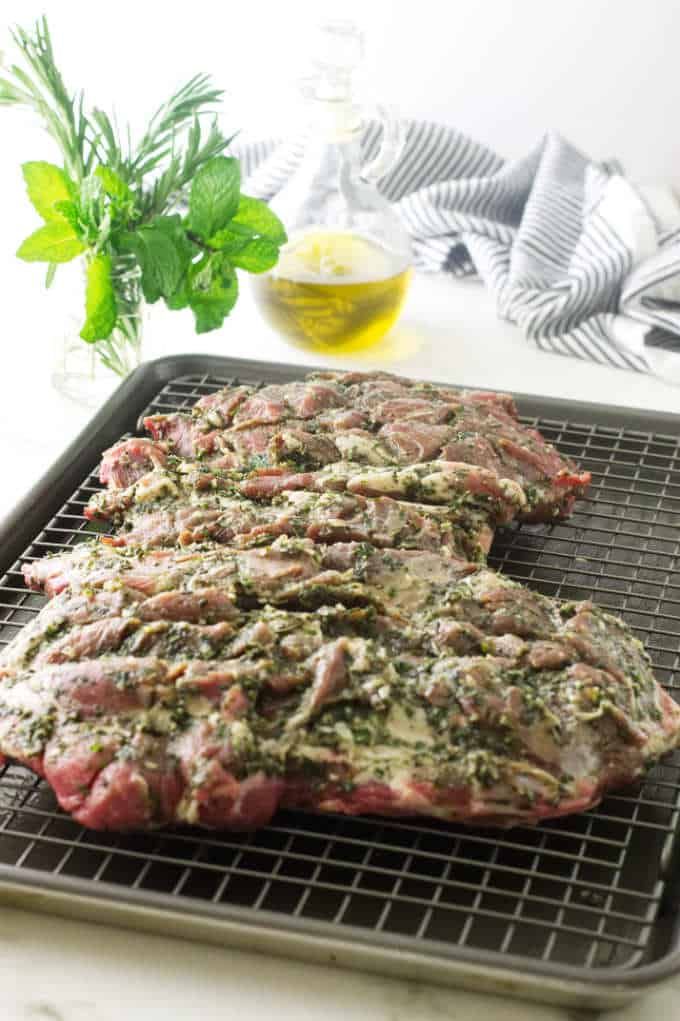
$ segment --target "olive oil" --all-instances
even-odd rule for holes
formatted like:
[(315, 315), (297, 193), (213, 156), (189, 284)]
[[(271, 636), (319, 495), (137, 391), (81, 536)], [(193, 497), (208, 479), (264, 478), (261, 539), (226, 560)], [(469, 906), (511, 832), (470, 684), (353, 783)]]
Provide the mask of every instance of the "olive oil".
[[(377, 343), (390, 329), (400, 313), (409, 284), (412, 255), (410, 239), (399, 216), (376, 186), (399, 161), (406, 141), (406, 121), (386, 117), (382, 107), (370, 115), (355, 80), (364, 59), (363, 35), (353, 22), (334, 20), (321, 23), (313, 34), (314, 45), (303, 87), (306, 126), (293, 148), (296, 153), (294, 166), (284, 145), (284, 178), (271, 198), (271, 207), (283, 223), (290, 240), (281, 250), (279, 260), (270, 273), (253, 281), (258, 305), (272, 326), (293, 342), (326, 354), (358, 354)], [(257, 186), (269, 191), (278, 171), (270, 179), (267, 172)], [(368, 132), (374, 142), (364, 147)], [(380, 349), (391, 346), (391, 338)]]
[(410, 272), (407, 260), (388, 251), (381, 245), (356, 233), (312, 228), (294, 238), (282, 249), (279, 262), (272, 273), (253, 279), (256, 298), (265, 317), (274, 328), (295, 342), (328, 353), (357, 351), (367, 348), (386, 334), (399, 316), (409, 286)]

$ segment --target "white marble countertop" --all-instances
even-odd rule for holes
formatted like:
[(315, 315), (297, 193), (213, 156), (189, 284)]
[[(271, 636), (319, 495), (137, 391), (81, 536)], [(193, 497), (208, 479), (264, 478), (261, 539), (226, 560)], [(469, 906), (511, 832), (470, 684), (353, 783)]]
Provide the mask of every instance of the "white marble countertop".
[[(459, 1021), (564, 1021), (593, 1015), (326, 968), (2, 908), (0, 912), (0, 1017), (5, 1021), (118, 1021), (234, 1018), (325, 1021), (439, 1021), (443, 1018)], [(658, 380), (535, 351), (514, 327), (499, 322), (481, 285), (420, 277), (414, 283), (403, 320), (391, 339), (362, 360), (342, 360), (342, 366), (383, 367), (421, 377), (465, 384), (680, 412), (680, 389)], [(4, 321), (13, 325), (3, 338), (4, 357), (0, 385), (0, 441), (3, 453), (0, 516), (5, 514), (86, 423), (91, 413), (56, 394), (50, 383), (51, 364), (64, 319), (64, 299), (44, 294), (17, 272), (17, 287), (8, 286), (4, 300)], [(184, 315), (152, 310), (147, 330), (146, 357), (190, 351), (290, 362), (324, 362), (320, 357), (287, 346), (260, 323), (246, 294), (222, 332), (196, 339)], [(637, 1003), (607, 1015), (616, 1021), (676, 1021), (680, 1015), (680, 978), (653, 991)]]

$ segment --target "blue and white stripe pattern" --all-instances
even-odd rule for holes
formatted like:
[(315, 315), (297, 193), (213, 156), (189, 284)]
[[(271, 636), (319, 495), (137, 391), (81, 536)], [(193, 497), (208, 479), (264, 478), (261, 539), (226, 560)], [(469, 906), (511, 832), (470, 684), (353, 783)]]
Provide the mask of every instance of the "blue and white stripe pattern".
[[(500, 316), (518, 324), (539, 348), (643, 372), (651, 371), (680, 382), (680, 207), (668, 190), (634, 188), (616, 164), (594, 164), (558, 135), (550, 133), (526, 158), (507, 162), (481, 144), (446, 126), (413, 120), (407, 124), (407, 141), (400, 163), (380, 181), (380, 190), (395, 206), (413, 240), (416, 265), (426, 272), (449, 272), (457, 276), (479, 275), (492, 292)], [(243, 161), (247, 191), (267, 200), (277, 193), (303, 158), (303, 139), (280, 144), (270, 140), (245, 146), (236, 153)], [(380, 125), (370, 122), (361, 141), (367, 160), (374, 156), (380, 141)]]

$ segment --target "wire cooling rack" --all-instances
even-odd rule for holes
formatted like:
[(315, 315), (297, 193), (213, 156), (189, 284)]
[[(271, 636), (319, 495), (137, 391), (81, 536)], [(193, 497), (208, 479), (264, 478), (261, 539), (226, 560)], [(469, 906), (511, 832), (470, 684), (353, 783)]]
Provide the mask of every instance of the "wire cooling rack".
[[(610, 796), (595, 811), (539, 825), (506, 831), (480, 830), (434, 822), (381, 820), (280, 812), (272, 824), (246, 836), (181, 829), (126, 836), (87, 831), (59, 811), (49, 788), (24, 769), (8, 763), (0, 773), (0, 861), (17, 873), (78, 879), (80, 888), (114, 900), (121, 892), (162, 895), (154, 904), (199, 911), (207, 905), (215, 916), (292, 921), (318, 939), (330, 934), (361, 937), (376, 946), (483, 961), (486, 966), (513, 966), (584, 981), (635, 972), (670, 955), (677, 939), (676, 835), (680, 805), (680, 754), (674, 753), (635, 787)], [(560, 419), (552, 416), (523, 418), (594, 476), (590, 494), (566, 523), (506, 529), (496, 537), (489, 563), (545, 594), (570, 599), (590, 598), (623, 617), (649, 649), (658, 678), (676, 698), (680, 681), (680, 439), (676, 436)], [(68, 548), (92, 535), (81, 510), (99, 484), (93, 471), (31, 544), (24, 559)], [(0, 644), (7, 644), (44, 604), (44, 597), (24, 589), (18, 561), (0, 584)], [(184, 408), (233, 379), (201, 374), (175, 378), (161, 388), (148, 410), (160, 413)]]

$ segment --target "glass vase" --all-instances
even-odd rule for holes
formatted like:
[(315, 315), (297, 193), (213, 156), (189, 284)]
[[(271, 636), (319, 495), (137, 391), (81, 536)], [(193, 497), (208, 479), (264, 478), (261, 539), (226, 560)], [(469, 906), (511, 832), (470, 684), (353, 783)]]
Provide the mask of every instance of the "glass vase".
[(60, 393), (88, 407), (97, 407), (106, 399), (119, 383), (140, 364), (142, 345), (145, 307), (141, 287), (141, 272), (132, 256), (118, 256), (113, 259), (112, 278), (118, 312), (116, 324), (109, 338), (91, 343), (85, 341), (78, 335), (84, 319), (73, 316), (62, 340), (52, 375), (53, 384)]

